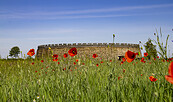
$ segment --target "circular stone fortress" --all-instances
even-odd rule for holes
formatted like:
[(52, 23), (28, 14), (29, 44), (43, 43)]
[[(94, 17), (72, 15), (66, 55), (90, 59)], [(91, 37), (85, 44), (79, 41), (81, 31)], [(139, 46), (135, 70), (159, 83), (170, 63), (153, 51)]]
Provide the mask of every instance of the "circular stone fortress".
[(139, 44), (135, 44), (121, 43), (78, 43), (68, 44), (62, 43), (64, 44), (54, 44), (42, 45), (38, 46), (37, 53), (37, 58), (43, 58), (52, 56), (52, 54), (58, 54), (59, 57), (63, 57), (64, 53), (68, 53), (68, 50), (74, 47), (77, 49), (77, 55), (75, 56), (81, 57), (85, 57), (92, 58), (93, 53), (99, 55), (97, 56), (106, 59), (120, 59), (125, 56), (125, 52), (129, 50), (134, 52), (137, 53), (137, 52), (141, 52), (140, 49)]

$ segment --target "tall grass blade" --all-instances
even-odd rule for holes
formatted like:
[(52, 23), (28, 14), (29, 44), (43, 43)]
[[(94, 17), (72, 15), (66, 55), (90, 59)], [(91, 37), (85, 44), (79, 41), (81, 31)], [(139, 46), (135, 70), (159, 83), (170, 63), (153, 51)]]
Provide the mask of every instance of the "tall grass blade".
[[(161, 27), (160, 29), (160, 39), (159, 36), (157, 29), (156, 30), (156, 35), (157, 43), (155, 40), (151, 40), (153, 41), (158, 45), (160, 52), (158, 50), (158, 52), (161, 56), (162, 58), (167, 59), (167, 47), (168, 45), (167, 44), (169, 36), (170, 35), (167, 36), (165, 48), (162, 41), (162, 36)], [(161, 37), (161, 42), (160, 40)]]

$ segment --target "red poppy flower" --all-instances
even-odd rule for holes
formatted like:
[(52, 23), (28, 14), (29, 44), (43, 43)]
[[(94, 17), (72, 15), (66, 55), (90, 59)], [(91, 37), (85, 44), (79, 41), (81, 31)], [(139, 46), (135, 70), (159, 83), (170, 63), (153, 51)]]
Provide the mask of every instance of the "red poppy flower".
[(123, 69), (123, 73), (125, 73), (125, 69)]
[(165, 79), (172, 84), (173, 84), (173, 62), (171, 62), (169, 66), (169, 67), (168, 71), (169, 75), (165, 75)]
[(143, 61), (144, 61), (145, 58), (144, 57), (140, 60)]
[(153, 78), (152, 77), (152, 81), (154, 81), (154, 82), (158, 80), (159, 79)]
[(72, 57), (76, 55), (77, 55), (77, 50), (74, 46), (74, 48), (71, 48), (68, 52), (68, 54)]
[(33, 63), (30, 64), (34, 65), (34, 61)]
[(56, 54), (55, 53), (52, 57), (56, 59), (58, 58), (58, 55)]
[(121, 77), (118, 77), (118, 79), (119, 81)]
[(82, 65), (85, 65), (85, 63), (82, 63)]
[(51, 57), (53, 57), (53, 61), (58, 61), (58, 58), (57, 60), (58, 56), (59, 55), (55, 54)]
[(121, 61), (120, 65), (124, 63), (125, 62)]
[(76, 63), (77, 62), (80, 60), (76, 59)]
[(134, 53), (137, 55), (139, 55), (139, 53)]
[(35, 71), (36, 73), (38, 72), (36, 71)]
[(125, 62), (127, 60), (124, 58), (122, 58), (123, 62)]
[(165, 62), (164, 58), (163, 60), (162, 58), (162, 62)]
[(150, 76), (149, 78), (151, 81), (153, 77), (154, 78), (153, 76)]
[(142, 77), (142, 74), (141, 75)]
[(159, 58), (159, 56), (156, 57)]
[(76, 65), (75, 61), (73, 64)]
[(158, 80), (152, 76), (151, 76), (149, 77), (150, 81), (154, 82)]
[(172, 62), (173, 58), (169, 58), (170, 62), (171, 60)]
[(91, 57), (95, 58), (99, 56), (97, 54), (92, 54), (94, 55)]
[(65, 68), (64, 68), (63, 71), (67, 69)]
[(97, 68), (99, 65), (100, 64), (96, 64)]
[(30, 49), (28, 53), (27, 54), (27, 55), (32, 56), (35, 54), (35, 50), (34, 49)]
[(100, 62), (103, 63), (103, 61)]
[(66, 53), (62, 56), (64, 56), (64, 58), (68, 57), (68, 54)]
[(109, 61), (112, 62), (112, 60)]
[(148, 53), (144, 53), (144, 57), (147, 57), (148, 55)]
[(60, 64), (60, 62), (57, 63)]
[(170, 58), (167, 60), (172, 61), (173, 59), (173, 58)]
[(56, 58), (54, 59), (52, 60), (54, 61), (58, 61), (58, 59)]
[(136, 55), (135, 53), (128, 50), (125, 54), (125, 57), (128, 63), (129, 62), (130, 63), (131, 62), (135, 59)]
[(145, 62), (144, 61), (145, 58), (142, 58), (141, 61), (141, 62)]
[(41, 60), (42, 64), (44, 61), (45, 60)]

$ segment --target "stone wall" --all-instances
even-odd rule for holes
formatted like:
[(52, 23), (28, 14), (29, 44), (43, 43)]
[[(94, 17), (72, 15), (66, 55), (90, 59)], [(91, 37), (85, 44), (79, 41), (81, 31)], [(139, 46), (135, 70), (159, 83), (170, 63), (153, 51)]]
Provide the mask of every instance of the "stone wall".
[[(139, 46), (139, 44), (135, 44), (119, 43), (79, 43), (67, 44), (63, 43), (65, 44), (54, 44), (42, 45), (38, 46), (37, 53), (36, 57), (37, 56), (39, 58), (50, 56), (53, 51), (53, 54), (57, 54), (61, 57), (62, 57), (64, 53), (68, 53), (68, 50), (71, 48), (76, 47), (77, 49), (77, 56), (80, 57), (87, 57), (91, 58), (94, 53), (98, 54), (99, 57), (104, 58), (112, 59), (115, 58), (117, 59), (118, 56), (124, 56), (126, 51), (131, 50), (129, 51), (137, 52), (141, 52)], [(48, 49), (51, 48), (51, 50)]]

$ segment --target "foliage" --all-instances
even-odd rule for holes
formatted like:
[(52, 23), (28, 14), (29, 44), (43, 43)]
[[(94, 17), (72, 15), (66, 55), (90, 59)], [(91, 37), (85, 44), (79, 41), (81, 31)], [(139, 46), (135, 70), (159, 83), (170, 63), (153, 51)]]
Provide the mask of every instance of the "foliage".
[(9, 56), (17, 58), (15, 57), (18, 57), (19, 52), (20, 54), (20, 50), (18, 46), (16, 46), (12, 48), (11, 49), (9, 53)]
[(146, 42), (144, 46), (146, 51), (148, 54), (147, 58), (148, 56), (148, 60), (149, 59), (152, 57), (156, 58), (157, 56), (157, 54), (156, 45), (153, 45), (152, 40), (149, 38), (147, 42)]
[(27, 56), (26, 59), (35, 59), (33, 57), (29, 56)]
[[(158, 46), (160, 51), (157, 51), (160, 55), (162, 58), (167, 59), (168, 58), (167, 55), (167, 43), (168, 45), (167, 41), (168, 43), (169, 33), (167, 36), (166, 41), (166, 45), (164, 46), (162, 41), (161, 43), (162, 39), (162, 36), (161, 27), (160, 30), (160, 37), (156, 28), (156, 33), (153, 34), (155, 35), (157, 40), (155, 40), (157, 41), (153, 40)], [(161, 37), (161, 42), (160, 40)]]

